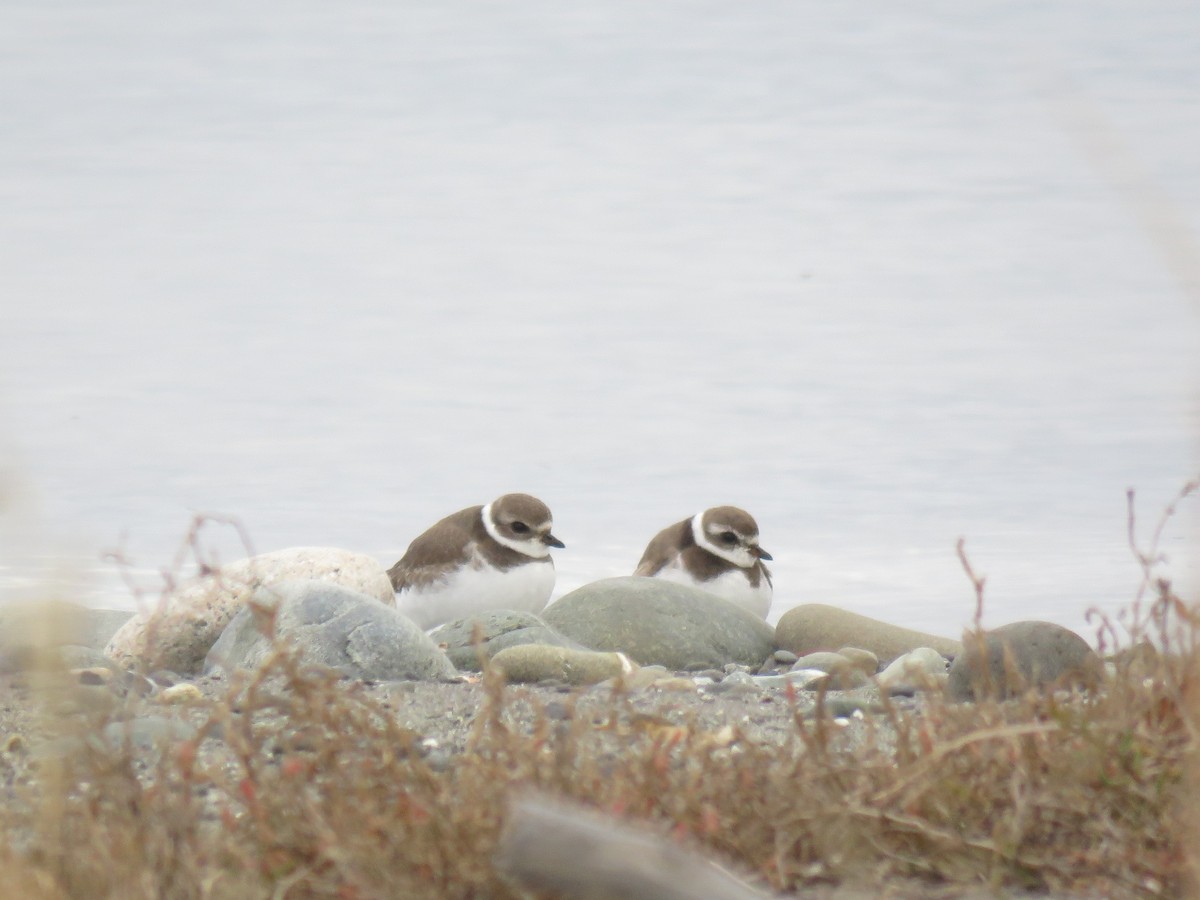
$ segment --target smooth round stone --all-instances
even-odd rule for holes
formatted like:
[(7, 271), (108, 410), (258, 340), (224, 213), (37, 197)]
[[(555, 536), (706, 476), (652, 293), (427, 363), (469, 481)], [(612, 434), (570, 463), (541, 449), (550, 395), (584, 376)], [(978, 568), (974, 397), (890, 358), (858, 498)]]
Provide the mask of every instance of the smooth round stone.
[(1103, 669), (1102, 660), (1081, 636), (1057, 624), (1039, 621), (1020, 621), (985, 632), (981, 641), (979, 635), (966, 634), (962, 651), (955, 659), (949, 671), (948, 688), (951, 697), (962, 702), (987, 696), (1002, 698), (1011, 697), (1031, 688), (1041, 689), (1072, 686), (1088, 686), (1099, 677)]
[(594, 684), (634, 671), (633, 666), (622, 654), (613, 652), (598, 652), (546, 645), (526, 644), (505, 648), (492, 656), (492, 665), (502, 671), (508, 681), (515, 683), (560, 682), (572, 685), (587, 685)]
[(203, 695), (199, 688), (190, 683), (183, 682), (164, 689), (158, 694), (158, 701), (167, 705), (189, 705), (197, 703), (203, 700)]
[(876, 654), (868, 650), (852, 646), (848, 646), (837, 650), (838, 654), (850, 660), (855, 666), (869, 675), (874, 675), (879, 669), (879, 660)]
[[(355, 679), (373, 681), (414, 680), (444, 680), (457, 674), (449, 659), (415, 623), (396, 609), (379, 603), (376, 598), (324, 581), (280, 582), (260, 589), (254, 599), (254, 607), (273, 606), (275, 637), (282, 645), (296, 650), (306, 664), (326, 666)], [(247, 605), (236, 616), (208, 653), (204, 669), (254, 669), (262, 665), (275, 648), (259, 629), (254, 609)]]
[(595, 650), (625, 652), (631, 660), (643, 665), (657, 664), (678, 672), (720, 667), (730, 663), (757, 667), (774, 652), (773, 631), (761, 618), (711, 593), (658, 578), (626, 576), (586, 584), (550, 605), (541, 615), (547, 623), (572, 640)]
[(805, 604), (791, 609), (784, 613), (776, 626), (775, 639), (777, 646), (803, 656), (808, 653), (838, 647), (853, 646), (875, 654), (879, 662), (886, 664), (909, 651), (923, 646), (932, 647), (945, 656), (954, 656), (962, 650), (960, 642), (931, 635), (894, 625), (824, 604)]

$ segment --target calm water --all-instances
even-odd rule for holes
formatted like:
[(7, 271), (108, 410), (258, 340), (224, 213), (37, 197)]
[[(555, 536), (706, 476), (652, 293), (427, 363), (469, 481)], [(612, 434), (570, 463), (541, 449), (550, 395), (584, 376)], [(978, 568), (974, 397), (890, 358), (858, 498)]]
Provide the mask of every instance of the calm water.
[[(1121, 195), (1122, 175), (1098, 169), (1069, 120), (1082, 111), (1105, 120), (1191, 229), (1200, 229), (1200, 11), (1185, 2), (889, 3), (387, 2), (182, 4), (9, 0), (0, 7), (0, 446), (4, 453), (3, 587), (11, 596), (48, 577), (97, 603), (133, 603), (99, 553), (120, 543), (144, 571), (168, 564), (193, 512), (237, 515), (259, 551), (309, 543), (355, 548), (391, 564), (414, 535), (442, 514), (513, 489), (537, 493), (555, 509), (560, 590), (631, 569), (654, 531), (704, 506), (734, 502), (754, 512), (776, 561), (776, 616), (795, 603), (818, 601), (949, 634), (973, 615), (973, 594), (953, 555), (959, 535), (988, 581), (989, 623), (1039, 616), (1081, 628), (1089, 604), (1114, 609), (1130, 598), (1139, 575), (1125, 544), (1125, 488), (1137, 487), (1148, 520), (1196, 470), (1199, 309)], [(1184, 559), (1197, 522), (1193, 505), (1166, 537), (1175, 576), (1196, 581)], [(215, 533), (221, 554), (235, 555), (235, 542)]]

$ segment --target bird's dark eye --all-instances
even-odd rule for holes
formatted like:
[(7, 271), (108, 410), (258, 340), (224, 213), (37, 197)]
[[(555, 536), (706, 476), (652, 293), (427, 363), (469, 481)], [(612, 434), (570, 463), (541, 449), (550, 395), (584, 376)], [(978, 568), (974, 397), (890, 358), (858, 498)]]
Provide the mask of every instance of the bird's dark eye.
[(735, 544), (737, 541), (737, 535), (730, 531), (725, 531), (720, 535), (720, 539), (727, 544)]
[(518, 521), (512, 523), (511, 527), (513, 531), (519, 534), (527, 533), (530, 529), (525, 523)]

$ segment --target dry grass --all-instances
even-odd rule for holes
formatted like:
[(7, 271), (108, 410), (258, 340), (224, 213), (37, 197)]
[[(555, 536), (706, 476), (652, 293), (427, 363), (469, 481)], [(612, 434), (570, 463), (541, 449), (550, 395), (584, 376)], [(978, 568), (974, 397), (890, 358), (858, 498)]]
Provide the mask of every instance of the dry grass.
[(36, 898), (241, 898), (528, 897), (499, 875), (491, 862), (513, 792), (533, 786), (630, 820), (642, 821), (697, 847), (774, 892), (796, 892), (821, 884), (920, 885), (919, 893), (985, 887), (1111, 897), (1182, 896), (1191, 893), (1195, 822), (1189, 818), (1199, 723), (1196, 614), (1156, 572), (1157, 549), (1140, 553), (1147, 584), (1122, 623), (1098, 623), (1107, 651), (1122, 650), (1100, 689), (958, 706), (934, 699), (915, 714), (889, 710), (852, 743), (830, 719), (805, 720), (796, 709), (794, 732), (783, 743), (756, 743), (736, 730), (715, 733), (696, 727), (636, 728), (628, 700), (617, 695), (604, 716), (535, 716), (532, 723), (512, 716), (512, 691), (489, 673), (486, 701), (476, 720), (469, 750), (435, 769), (417, 742), (366, 689), (305, 668), (282, 647), (261, 671), (232, 681), (228, 696), (205, 704), (200, 737), (172, 746), (148, 768), (128, 750), (91, 745), (38, 775), (36, 801), (0, 810), (0, 882), (8, 895)]

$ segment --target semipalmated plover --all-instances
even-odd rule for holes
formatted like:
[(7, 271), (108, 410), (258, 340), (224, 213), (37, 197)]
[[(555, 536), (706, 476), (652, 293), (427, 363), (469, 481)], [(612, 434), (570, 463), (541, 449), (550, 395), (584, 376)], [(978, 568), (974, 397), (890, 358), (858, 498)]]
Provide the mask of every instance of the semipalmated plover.
[(506, 494), (486, 505), (467, 508), (442, 519), (412, 541), (403, 557), (388, 572), (397, 595), (397, 608), (425, 630), (488, 609), (512, 609), (538, 613), (547, 605), (556, 578), (550, 548), (565, 547), (551, 532), (552, 515), (545, 503), (525, 493)]
[(661, 578), (694, 586), (715, 594), (764, 618), (768, 615), (772, 598), (771, 575), (761, 561), (773, 559), (759, 544), (759, 529), (753, 517), (742, 509), (730, 505), (708, 509), (662, 530), (650, 541), (634, 574)]

